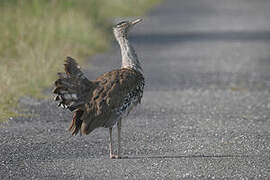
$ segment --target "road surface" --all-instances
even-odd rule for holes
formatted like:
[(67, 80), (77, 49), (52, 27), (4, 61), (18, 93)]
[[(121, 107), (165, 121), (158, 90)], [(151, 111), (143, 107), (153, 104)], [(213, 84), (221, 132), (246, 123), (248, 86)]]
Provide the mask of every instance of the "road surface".
[[(11, 119), (8, 123), (2, 124), (0, 132), (0, 179), (250, 179), (270, 179), (270, 31), (270, 0), (265, 0), (166, 0), (144, 18), (143, 23), (136, 26), (132, 33), (131, 38), (141, 60), (146, 79), (146, 86), (142, 104), (123, 123), (123, 153), (129, 158), (118, 160), (109, 160), (109, 133), (107, 129), (97, 129), (91, 135), (71, 137), (67, 130), (71, 117), (71, 113), (58, 109), (52, 100), (44, 101), (36, 101), (25, 97), (20, 102), (28, 107), (30, 116)], [(84, 69), (89, 79), (94, 79), (102, 73), (120, 67), (120, 55), (118, 46), (114, 43), (111, 52), (93, 57), (89, 60), (89, 66)]]

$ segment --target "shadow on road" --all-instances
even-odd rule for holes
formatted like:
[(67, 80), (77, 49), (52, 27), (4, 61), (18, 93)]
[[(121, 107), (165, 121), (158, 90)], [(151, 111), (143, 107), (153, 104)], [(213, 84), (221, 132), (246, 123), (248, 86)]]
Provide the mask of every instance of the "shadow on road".
[(132, 35), (131, 39), (132, 39), (133, 42), (142, 43), (147, 43), (151, 44), (158, 43), (173, 43), (182, 42), (203, 41), (270, 41), (270, 31), (259, 31), (255, 32), (187, 32), (177, 33), (163, 34), (165, 33), (157, 34), (138, 34)]
[(252, 155), (148, 155), (146, 156), (124, 156), (120, 159), (144, 159), (148, 158), (153, 159), (165, 159), (184, 158), (239, 158), (256, 157), (260, 157), (262, 156)]

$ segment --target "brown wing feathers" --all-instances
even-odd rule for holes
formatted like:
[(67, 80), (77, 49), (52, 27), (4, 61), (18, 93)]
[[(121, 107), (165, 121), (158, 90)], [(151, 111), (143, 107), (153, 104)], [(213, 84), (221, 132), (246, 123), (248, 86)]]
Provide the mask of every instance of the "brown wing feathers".
[(131, 69), (123, 68), (106, 73), (98, 77), (95, 82), (99, 85), (93, 90), (91, 101), (90, 99), (87, 110), (88, 114), (88, 118), (84, 120), (83, 126), (82, 127), (83, 133), (88, 134), (96, 128), (101, 127), (111, 127), (115, 124), (118, 117), (125, 113), (131, 103), (135, 105), (140, 102), (142, 95), (140, 95), (143, 89), (137, 90), (138, 85), (143, 87), (144, 77), (139, 73)]
[(64, 68), (67, 75), (73, 77), (78, 77), (83, 76), (83, 74), (80, 69), (79, 65), (75, 62), (75, 60), (70, 57), (67, 57), (66, 62), (64, 65), (65, 68)]
[(58, 95), (55, 98), (56, 101), (60, 101), (58, 105), (68, 109), (72, 111), (76, 110), (73, 115), (73, 119), (69, 128), (70, 131), (72, 131), (72, 135), (77, 134), (81, 128), (82, 120), (81, 118), (84, 112), (84, 104), (88, 102), (90, 97), (91, 91), (94, 87), (94, 84), (91, 82), (84, 76), (75, 60), (69, 57), (68, 56), (64, 64), (65, 68), (65, 73), (58, 73), (58, 77), (60, 78), (55, 81), (55, 88), (52, 92)]
[(56, 102), (60, 100), (59, 107), (60, 105), (72, 111), (78, 108), (82, 105), (87, 101), (87, 96), (89, 99), (89, 90), (92, 88), (93, 84), (84, 76), (75, 60), (69, 57), (68, 56), (66, 62), (64, 65), (66, 74), (62, 73), (58, 73), (59, 79), (55, 81), (55, 88), (53, 92), (54, 93), (58, 95), (55, 98)]

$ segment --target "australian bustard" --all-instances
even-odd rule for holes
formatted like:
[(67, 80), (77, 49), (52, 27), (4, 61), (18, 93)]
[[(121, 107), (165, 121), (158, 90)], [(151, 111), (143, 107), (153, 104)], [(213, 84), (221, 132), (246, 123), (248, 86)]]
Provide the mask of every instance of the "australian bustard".
[[(110, 152), (110, 158), (121, 158), (120, 154), (121, 150), (121, 121), (123, 117), (128, 115), (131, 110), (140, 102), (143, 94), (144, 82), (143, 72), (137, 56), (133, 48), (128, 40), (128, 32), (134, 25), (142, 21), (142, 19), (138, 19), (134, 21), (124, 21), (119, 23), (113, 27), (113, 33), (120, 46), (122, 58), (122, 64), (121, 68), (104, 74), (100, 76), (94, 81), (90, 81), (85, 77), (77, 63), (72, 58), (68, 57), (64, 64), (65, 68), (65, 73), (58, 73), (59, 79), (55, 81), (55, 88), (53, 92), (58, 95), (55, 98), (56, 101), (60, 101), (59, 105), (74, 112), (73, 118), (69, 128), (73, 135), (75, 135), (79, 132), (86, 134), (91, 133), (95, 128), (102, 127), (109, 128), (109, 132), (110, 142), (109, 146)], [(118, 134), (118, 148), (117, 155), (113, 154), (112, 133), (112, 129), (115, 124), (117, 124)]]

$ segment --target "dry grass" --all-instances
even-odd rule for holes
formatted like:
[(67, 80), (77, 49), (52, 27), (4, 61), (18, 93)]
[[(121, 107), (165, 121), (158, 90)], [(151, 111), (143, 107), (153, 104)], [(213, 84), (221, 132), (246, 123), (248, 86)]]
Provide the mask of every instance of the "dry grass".
[(26, 1), (14, 0), (0, 0), (0, 10), (1, 14), (0, 19), (0, 96), (0, 121), (15, 115), (14, 110), (20, 97), (26, 95), (37, 97), (42, 97), (42, 89), (49, 87), (55, 78), (56, 72), (62, 69), (63, 60), (67, 56), (71, 56), (77, 59), (82, 59), (95, 53), (107, 49), (111, 38), (108, 29), (110, 25), (108, 20), (116, 16), (126, 16), (139, 15), (159, 0), (156, 0), (91, 0), (30, 0)]

